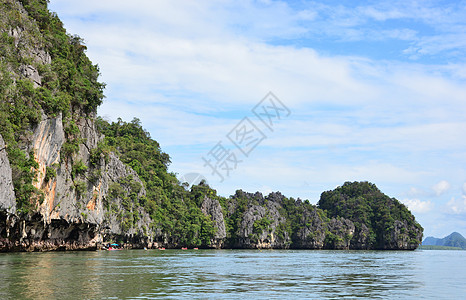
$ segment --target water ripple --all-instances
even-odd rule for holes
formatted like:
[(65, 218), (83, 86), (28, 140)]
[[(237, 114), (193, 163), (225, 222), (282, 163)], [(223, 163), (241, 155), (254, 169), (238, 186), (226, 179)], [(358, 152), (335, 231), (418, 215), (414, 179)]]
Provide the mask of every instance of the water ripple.
[(466, 293), (463, 283), (465, 279), (466, 251), (416, 251), (412, 252), (368, 251), (299, 251), (195, 250), (184, 251), (172, 250), (161, 251), (153, 250), (143, 251), (133, 251), (95, 252), (18, 253), (0, 254), (0, 299), (30, 299), (78, 298), (91, 299), (149, 299), (158, 298), (177, 299), (182, 297), (209, 299), (264, 298), (268, 299), (365, 298), (407, 298), (456, 299), (463, 298)]

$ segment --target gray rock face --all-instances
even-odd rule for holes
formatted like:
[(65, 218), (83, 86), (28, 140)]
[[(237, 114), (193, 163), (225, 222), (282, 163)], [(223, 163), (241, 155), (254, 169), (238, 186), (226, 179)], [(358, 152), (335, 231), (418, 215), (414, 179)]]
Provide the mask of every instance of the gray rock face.
[[(265, 199), (261, 193), (250, 194), (252, 193), (237, 192), (236, 196), (249, 198), (247, 207), (242, 216), (240, 225), (236, 233), (236, 238), (230, 242), (230, 247), (239, 248), (262, 248), (266, 249), (275, 248), (280, 249), (288, 248), (290, 244), (290, 238), (287, 232), (280, 229), (280, 226), (287, 220), (279, 213), (281, 199), (283, 196), (279, 193), (272, 193)], [(237, 208), (234, 205), (229, 208), (229, 214), (233, 214)]]
[(39, 214), (28, 216), (20, 219), (14, 216), (9, 219), (0, 218), (0, 229), (6, 229), (6, 235), (0, 236), (0, 251), (40, 251), (63, 250), (96, 250), (101, 242), (101, 236), (96, 233), (95, 225), (80, 223), (70, 223), (64, 220), (53, 220), (49, 223), (43, 223), (43, 217)]
[[(247, 199), (247, 206), (241, 217), (241, 223), (236, 233), (228, 246), (235, 248), (259, 248), (286, 249), (290, 248), (297, 249), (353, 249), (351, 242), (355, 233), (355, 227), (352, 221), (342, 218), (336, 218), (328, 219), (323, 211), (313, 205), (297, 200), (287, 199), (280, 193), (271, 193), (265, 198), (259, 193), (252, 194), (238, 191), (230, 204), (228, 211), (228, 217), (237, 214), (238, 207), (237, 203)], [(286, 211), (285, 206), (290, 209), (292, 205), (290, 216)]]
[(9, 213), (16, 213), (16, 202), (15, 198), (13, 185), (12, 180), (12, 173), (9, 162), (6, 150), (6, 146), (3, 139), (0, 134), (0, 210), (4, 210)]
[(369, 249), (370, 230), (369, 229), (365, 224), (361, 224), (361, 229), (357, 232), (356, 233), (352, 241), (351, 240), (351, 245), (352, 249), (358, 249), (362, 250), (365, 249)]
[(286, 248), (287, 245), (284, 240), (277, 237), (277, 229), (278, 225), (286, 220), (278, 212), (279, 204), (272, 201), (267, 201), (264, 206), (258, 205), (250, 205), (244, 214), (239, 231), (240, 240), (238, 242), (248, 249), (250, 247), (255, 248)]
[(57, 168), (60, 164), (60, 150), (65, 140), (63, 128), (62, 118), (60, 113), (57, 118), (49, 118), (44, 114), (42, 114), (42, 120), (37, 126), (34, 131), (31, 145), (34, 152), (34, 157), (39, 166), (36, 180), (34, 184), (35, 187), (43, 191), (45, 198), (39, 209), (46, 220), (50, 220), (52, 212), (53, 213), (58, 203), (57, 194), (64, 193), (60, 178), (54, 178), (46, 182), (45, 181), (47, 170), (47, 168)]
[[(109, 157), (108, 162), (105, 167), (105, 171), (106, 171), (103, 177), (103, 180), (106, 180), (108, 184), (112, 182), (116, 182), (120, 178), (127, 177), (125, 176), (132, 175), (138, 182), (138, 183), (142, 184), (142, 183), (135, 172), (131, 169), (130, 169), (123, 163), (122, 163), (114, 153), (110, 153)], [(145, 194), (145, 190), (141, 190), (144, 191), (141, 193)]]
[[(5, 0), (8, 4), (4, 6), (9, 8), (15, 10), (15, 15), (17, 19), (13, 28), (1, 28), (1, 31), (6, 33), (13, 38), (15, 50), (14, 51), (16, 55), (26, 58), (31, 62), (30, 63), (21, 65), (18, 70), (11, 70), (13, 73), (20, 72), (13, 77), (30, 79), (35, 88), (42, 85), (42, 78), (38, 71), (38, 65), (51, 64), (51, 55), (44, 50), (43, 40), (37, 37), (41, 35), (41, 33), (37, 25), (28, 15), (25, 9), (19, 1), (9, 0)], [(0, 20), (3, 24), (8, 23), (6, 19), (12, 16), (6, 13)], [(4, 14), (5, 10), (1, 12)]]
[(417, 228), (408, 226), (407, 222), (403, 221), (395, 220), (394, 224), (394, 228), (391, 232), (389, 239), (388, 238), (389, 242), (385, 245), (386, 249), (416, 249), (418, 245), (416, 241), (411, 240), (422, 240), (422, 232)]
[(328, 224), (328, 229), (331, 234), (327, 234), (327, 241), (326, 248), (333, 249), (350, 249), (350, 243), (353, 236), (355, 232), (355, 227), (352, 221), (342, 218), (332, 218)]
[[(121, 179), (130, 178), (140, 186), (141, 188), (138, 194), (138, 198), (145, 196), (146, 192), (141, 181), (134, 170), (131, 169), (126, 166), (117, 158), (115, 154), (111, 153), (107, 163), (105, 166), (105, 171), (99, 184), (99, 204), (103, 201), (111, 202), (112, 206), (108, 208), (103, 208), (105, 215), (102, 223), (103, 231), (107, 236), (122, 236), (126, 235), (133, 237), (145, 232), (147, 242), (152, 242), (151, 238), (150, 219), (149, 215), (140, 207), (134, 208), (139, 214), (140, 218), (136, 223), (134, 227), (128, 228), (123, 228), (120, 217), (121, 213), (127, 210), (124, 206), (120, 197), (110, 198), (113, 196), (109, 194), (109, 189), (112, 184), (121, 182)], [(122, 185), (123, 190), (127, 193), (131, 191), (127, 186)]]
[(216, 227), (216, 232), (214, 238), (211, 242), (211, 246), (215, 248), (222, 248), (224, 240), (226, 236), (226, 232), (224, 218), (221, 206), (218, 200), (205, 197), (204, 201), (203, 201), (201, 206), (201, 210), (206, 216), (210, 216), (211, 219), (214, 223), (215, 229)]
[(36, 87), (42, 86), (41, 85), (41, 76), (40, 76), (38, 71), (34, 66), (30, 65), (24, 65), (20, 67), (20, 71), (22, 76), (29, 79), (33, 82), (33, 86)]
[(318, 213), (316, 209), (304, 209), (300, 222), (302, 225), (301, 229), (298, 230), (297, 235), (297, 241), (295, 247), (303, 249), (320, 249), (324, 248), (324, 244), (326, 233), (327, 227), (322, 218)]
[[(44, 118), (36, 130), (34, 136), (34, 151), (38, 157), (37, 153), (44, 153), (44, 159), (38, 161), (39, 166), (46, 164), (42, 161), (49, 163), (49, 167), (58, 166), (56, 178), (41, 185), (46, 195), (46, 199), (42, 205), (42, 214), (47, 217), (47, 220), (56, 219), (63, 219), (69, 222), (86, 222), (97, 225), (102, 222), (104, 213), (101, 200), (106, 191), (101, 189), (100, 180), (94, 185), (88, 180), (89, 172), (82, 174), (73, 174), (73, 166), (79, 163), (89, 166), (89, 152), (97, 143), (96, 141), (90, 148), (81, 143), (79, 146), (79, 152), (70, 157), (63, 157), (62, 153), (62, 146), (66, 142), (61, 114), (56, 119)], [(90, 129), (81, 131), (81, 124), (86, 122), (79, 119), (78, 124), (81, 134), (81, 139), (87, 143), (95, 140), (98, 135), (96, 129), (91, 133)], [(75, 186), (84, 185), (84, 190), (79, 192)], [(50, 197), (47, 197), (48, 194), (54, 194)], [(91, 126), (95, 125), (90, 120)], [(41, 143), (45, 139), (47, 143)], [(39, 177), (38, 183), (41, 181)]]
[[(93, 168), (89, 163), (90, 150), (96, 147), (100, 139), (92, 119), (78, 121), (82, 139), (87, 143), (80, 145), (78, 153), (66, 158), (61, 157), (61, 148), (66, 141), (61, 114), (52, 119), (43, 114), (42, 120), (35, 128), (30, 141), (29, 150), (33, 150), (35, 159), (39, 166), (34, 186), (44, 193), (44, 201), (38, 207), (36, 214), (23, 216), (6, 215), (5, 212), (14, 213), (16, 204), (11, 179), (11, 173), (2, 138), (0, 141), (0, 183), (0, 231), (4, 237), (0, 238), (0, 250), (17, 251), (31, 251), (93, 249), (97, 248), (104, 238), (128, 241), (130, 247), (139, 247), (150, 246), (152, 242), (151, 220), (148, 214), (140, 207), (125, 207), (121, 196), (110, 200), (109, 190), (113, 183), (120, 185), (127, 196), (133, 190), (123, 182), (130, 180), (132, 184), (140, 187), (136, 197), (143, 197), (146, 193), (142, 182), (134, 171), (126, 166), (111, 152), (107, 158), (101, 157), (99, 165)], [(82, 162), (87, 168), (83, 174), (73, 174), (73, 166), (78, 162)], [(139, 219), (125, 225), (125, 214), (133, 215), (136, 211)], [(56, 170), (56, 176), (47, 180), (46, 175), (48, 167)], [(84, 191), (78, 192), (76, 186), (80, 182), (84, 184)], [(89, 180), (91, 173), (97, 174), (93, 180)], [(111, 206), (105, 206), (104, 202), (111, 202)]]

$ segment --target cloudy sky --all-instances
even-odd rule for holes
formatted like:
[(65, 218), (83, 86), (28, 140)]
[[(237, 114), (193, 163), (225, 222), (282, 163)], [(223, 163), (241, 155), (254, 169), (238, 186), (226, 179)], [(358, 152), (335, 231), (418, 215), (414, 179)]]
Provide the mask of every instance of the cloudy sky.
[(348, 181), (371, 181), (385, 193), (405, 203), (425, 229), (425, 236), (442, 237), (454, 231), (466, 233), (466, 1), (301, 1), (239, 0), (200, 1), (138, 0), (128, 1), (50, 0), (50, 7), (63, 21), (69, 33), (80, 35), (85, 41), (90, 59), (100, 66), (103, 80), (107, 85), (105, 102), (99, 110), (100, 115), (112, 121), (120, 117), (128, 122), (136, 116), (172, 159), (170, 170), (178, 174), (199, 173), (222, 195), (227, 196), (239, 189), (266, 193), (279, 190), (285, 195), (317, 202), (322, 191), (329, 190)]

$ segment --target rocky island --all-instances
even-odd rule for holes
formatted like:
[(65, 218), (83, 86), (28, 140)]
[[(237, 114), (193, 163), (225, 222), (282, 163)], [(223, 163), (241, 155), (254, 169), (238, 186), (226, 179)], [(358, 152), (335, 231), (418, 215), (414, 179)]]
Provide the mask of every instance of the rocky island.
[(102, 103), (104, 85), (98, 81), (99, 69), (85, 56), (86, 47), (78, 36), (68, 34), (56, 14), (49, 11), (45, 0), (1, 0), (0, 13), (0, 251), (34, 251), (95, 249), (108, 242), (118, 242), (129, 248), (185, 247), (225, 248), (320, 249), (361, 249), (414, 250), (421, 243), (423, 230), (408, 209), (399, 201), (384, 194), (373, 184), (366, 182), (348, 182), (333, 190), (324, 192), (316, 206), (307, 201), (287, 197), (278, 192), (265, 196), (260, 193), (249, 193), (239, 190), (230, 197), (218, 196), (216, 191), (203, 182), (188, 189), (167, 169), (171, 159), (142, 127), (138, 119), (128, 122), (120, 120), (110, 123), (96, 116), (96, 109)]

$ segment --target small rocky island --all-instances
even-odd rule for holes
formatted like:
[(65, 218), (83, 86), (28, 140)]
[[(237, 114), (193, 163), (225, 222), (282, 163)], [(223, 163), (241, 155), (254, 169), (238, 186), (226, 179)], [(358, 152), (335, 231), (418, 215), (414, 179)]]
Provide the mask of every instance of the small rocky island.
[(59, 18), (47, 9), (47, 1), (31, 0), (2, 0), (0, 11), (0, 251), (34, 251), (96, 249), (105, 243), (116, 242), (130, 248), (170, 248), (193, 247), (216, 248), (307, 249), (361, 249), (412, 250), (417, 248), (422, 239), (423, 229), (404, 205), (397, 200), (386, 196), (373, 184), (366, 182), (348, 182), (333, 190), (324, 192), (317, 204), (287, 197), (278, 192), (265, 196), (260, 193), (249, 193), (239, 190), (228, 198), (219, 196), (214, 189), (202, 182), (188, 189), (167, 168), (171, 159), (142, 127), (138, 119), (128, 122), (120, 121), (109, 123), (96, 116), (97, 107), (102, 103), (104, 85), (98, 81), (99, 69), (89, 61), (85, 53), (86, 48), (78, 36), (67, 34)]

